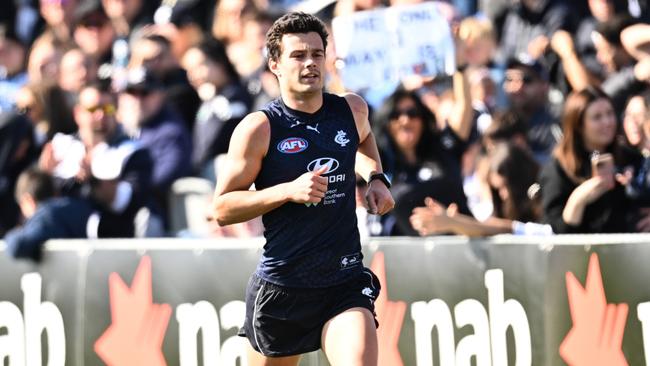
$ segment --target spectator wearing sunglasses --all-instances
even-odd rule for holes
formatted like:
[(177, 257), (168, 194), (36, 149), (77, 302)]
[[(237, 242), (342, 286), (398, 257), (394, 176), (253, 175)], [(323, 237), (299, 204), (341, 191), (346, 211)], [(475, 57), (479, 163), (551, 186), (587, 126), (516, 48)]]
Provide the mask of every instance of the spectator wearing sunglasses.
[(129, 135), (138, 141), (150, 151), (153, 159), (152, 188), (157, 203), (162, 207), (166, 207), (166, 197), (173, 180), (190, 175), (191, 171), (191, 157), (192, 147), (191, 138), (186, 123), (178, 112), (167, 101), (163, 84), (159, 78), (147, 68), (141, 67), (132, 69), (128, 72), (126, 89), (119, 94), (118, 113), (118, 119), (125, 127)]
[(181, 66), (172, 51), (172, 45), (169, 39), (163, 36), (154, 33), (150, 34), (143, 30), (138, 34), (134, 34), (131, 39), (131, 56), (129, 62), (129, 68), (144, 67), (151, 71), (162, 82), (167, 98), (181, 115), (186, 123), (189, 130), (192, 130), (197, 111), (201, 103), (200, 99), (196, 92), (188, 80), (187, 73)]
[(463, 213), (471, 216), (467, 203), (467, 199), (463, 191), (461, 172), (461, 158), (467, 146), (467, 136), (461, 137), (450, 125), (440, 130), (436, 129), (435, 117), (423, 103), (415, 92), (399, 90), (392, 94), (378, 112), (374, 123), (377, 130), (378, 142), (385, 172), (391, 176), (393, 185), (391, 189), (396, 202), (394, 212), (383, 217), (381, 235), (418, 235), (408, 220), (414, 207), (423, 205), (425, 197), (431, 196), (447, 205), (455, 202)]
[(512, 58), (508, 62), (503, 83), (503, 88), (509, 100), (511, 111), (525, 120), (528, 126), (527, 138), (530, 146), (537, 161), (542, 164), (548, 161), (553, 148), (561, 138), (562, 134), (557, 115), (549, 100), (549, 88), (548, 73), (544, 66), (539, 61), (522, 58)]
[(91, 198), (101, 207), (91, 236), (106, 237), (133, 237), (135, 232), (135, 218), (138, 211), (150, 203), (150, 193), (152, 162), (149, 152), (140, 143), (129, 139), (115, 119), (116, 109), (114, 96), (99, 84), (91, 84), (84, 87), (80, 92), (78, 101), (73, 110), (74, 118), (79, 130), (76, 134), (56, 134), (50, 142), (45, 144), (39, 160), (40, 169), (53, 175), (57, 189), (64, 195)]

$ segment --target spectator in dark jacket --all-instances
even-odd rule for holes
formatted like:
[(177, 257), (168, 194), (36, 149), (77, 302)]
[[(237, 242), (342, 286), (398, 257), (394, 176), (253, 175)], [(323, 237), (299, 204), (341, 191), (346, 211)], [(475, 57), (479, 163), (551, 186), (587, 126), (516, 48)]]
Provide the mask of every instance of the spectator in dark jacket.
[(560, 29), (571, 31), (573, 26), (568, 7), (561, 2), (553, 0), (522, 0), (519, 4), (512, 6), (505, 18), (504, 24), (500, 32), (499, 49), (497, 57), (497, 62), (504, 64), (510, 58), (526, 55), (533, 59), (539, 59), (544, 55), (554, 32)]
[(606, 22), (598, 24), (595, 29), (594, 42), (597, 52), (597, 58), (605, 70), (604, 80), (601, 86), (612, 100), (615, 110), (619, 116), (623, 112), (626, 102), (630, 95), (639, 93), (644, 90), (650, 77), (649, 63), (637, 63), (621, 44), (621, 32), (629, 26), (635, 23), (634, 19), (626, 15), (618, 15)]
[(441, 130), (434, 129), (435, 117), (414, 92), (399, 90), (392, 94), (379, 111), (375, 121), (378, 143), (385, 172), (390, 175), (393, 182), (391, 191), (396, 199), (395, 210), (389, 215), (384, 216), (382, 235), (418, 235), (408, 222), (413, 208), (422, 204), (427, 196), (447, 204), (456, 203), (462, 213), (470, 215), (466, 197), (463, 191), (460, 162), (467, 145), (465, 136), (451, 126)]
[(144, 67), (151, 71), (162, 83), (168, 100), (181, 115), (189, 130), (192, 130), (197, 111), (201, 103), (198, 94), (190, 84), (185, 70), (181, 68), (178, 61), (172, 52), (171, 43), (168, 39), (160, 35), (154, 34), (149, 34), (142, 30), (143, 35), (134, 35), (135, 39), (131, 40), (131, 57), (129, 63), (129, 67), (133, 68), (138, 67)]
[(622, 170), (629, 164), (638, 164), (623, 156), (616, 140), (617, 122), (611, 101), (603, 91), (589, 89), (570, 94), (567, 99), (563, 119), (564, 135), (554, 152), (552, 159), (543, 169), (540, 176), (544, 220), (551, 225), (555, 233), (609, 233), (632, 232), (637, 230), (634, 225), (638, 219), (635, 215), (633, 202), (626, 197), (624, 188), (615, 177), (615, 172)]
[(110, 61), (112, 54), (111, 46), (116, 35), (115, 29), (111, 25), (110, 21), (99, 0), (86, 0), (79, 3), (75, 10), (75, 20), (72, 33), (75, 43), (88, 55), (99, 65)]
[(509, 100), (512, 111), (525, 121), (528, 126), (528, 141), (536, 159), (541, 165), (547, 161), (553, 148), (560, 139), (562, 134), (555, 112), (549, 100), (549, 90), (550, 86), (547, 71), (539, 61), (514, 58), (509, 60), (505, 74), (503, 88)]
[(618, 13), (622, 12), (621, 5), (626, 5), (622, 2), (618, 2), (613, 0), (588, 0), (590, 14), (580, 20), (575, 36), (575, 40), (576, 50), (582, 61), (590, 71), (597, 75), (604, 75), (603, 66), (597, 61), (596, 54), (596, 49), (592, 35), (599, 23), (604, 23), (609, 21)]
[(20, 216), (19, 208), (14, 198), (14, 190), (16, 182), (20, 172), (36, 160), (38, 155), (37, 154), (32, 125), (25, 116), (12, 112), (0, 113), (0, 235), (4, 235), (7, 231), (16, 225)]
[(176, 179), (187, 176), (191, 173), (191, 138), (186, 126), (179, 114), (171, 107), (167, 105), (162, 84), (151, 72), (144, 68), (130, 69), (126, 90), (120, 94), (119, 101), (118, 118), (125, 126), (129, 134), (133, 137), (143, 146), (149, 150), (153, 161), (153, 170), (151, 182), (151, 187), (159, 205), (165, 208), (166, 196), (171, 185)]
[(8, 254), (16, 258), (29, 258), (35, 261), (41, 260), (41, 249), (44, 242), (50, 239), (63, 238), (86, 238), (88, 220), (93, 211), (93, 207), (89, 200), (71, 197), (56, 197), (56, 192), (52, 177), (48, 173), (31, 168), (21, 173), (17, 183), (15, 195), (26, 221), (23, 226), (10, 231), (4, 238)]
[(233, 65), (228, 58), (224, 46), (218, 41), (214, 39), (208, 39), (189, 49), (183, 58), (182, 63), (188, 74), (191, 83), (203, 101), (198, 111), (194, 125), (192, 163), (195, 173), (214, 180), (214, 174), (209, 173), (214, 170), (214, 160), (216, 156), (227, 152), (231, 136), (235, 128), (244, 116), (250, 112), (252, 101), (251, 97), (242, 84), (239, 76)]

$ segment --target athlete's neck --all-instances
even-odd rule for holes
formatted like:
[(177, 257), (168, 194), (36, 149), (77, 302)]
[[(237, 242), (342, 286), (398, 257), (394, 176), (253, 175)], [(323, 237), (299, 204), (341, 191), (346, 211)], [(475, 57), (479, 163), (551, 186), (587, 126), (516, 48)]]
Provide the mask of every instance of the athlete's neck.
[(310, 113), (314, 113), (318, 111), (321, 107), (323, 103), (323, 94), (320, 90), (316, 93), (305, 93), (301, 94), (289, 93), (283, 93), (282, 99), (286, 106), (292, 109), (303, 112)]

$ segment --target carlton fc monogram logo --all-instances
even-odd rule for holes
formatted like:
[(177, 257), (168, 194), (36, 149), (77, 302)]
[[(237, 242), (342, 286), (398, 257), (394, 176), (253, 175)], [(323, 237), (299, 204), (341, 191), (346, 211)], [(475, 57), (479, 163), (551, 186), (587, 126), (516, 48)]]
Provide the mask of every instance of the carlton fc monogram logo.
[(346, 132), (345, 132), (341, 130), (337, 131), (337, 134), (334, 139), (335, 142), (343, 147), (345, 147), (347, 143), (351, 142), (350, 141), (347, 137), (346, 134), (347, 136)]

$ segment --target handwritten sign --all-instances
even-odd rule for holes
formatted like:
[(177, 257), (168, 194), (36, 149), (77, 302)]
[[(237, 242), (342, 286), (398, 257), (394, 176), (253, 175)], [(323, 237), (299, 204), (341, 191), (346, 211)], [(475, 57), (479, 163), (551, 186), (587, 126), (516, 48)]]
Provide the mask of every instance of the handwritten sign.
[(447, 21), (438, 11), (435, 3), (426, 2), (422, 4), (390, 7), (383, 9), (359, 12), (334, 18), (332, 27), (332, 31), (336, 47), (337, 66), (346, 88), (356, 91), (399, 81), (402, 77), (415, 74), (425, 76), (432, 76), (440, 74), (452, 74), (455, 69), (454, 44)]

